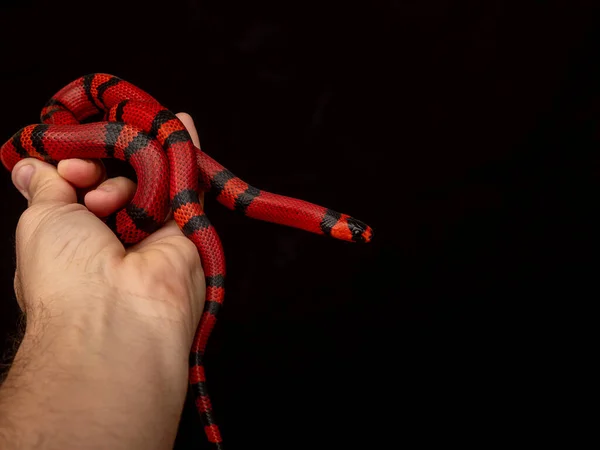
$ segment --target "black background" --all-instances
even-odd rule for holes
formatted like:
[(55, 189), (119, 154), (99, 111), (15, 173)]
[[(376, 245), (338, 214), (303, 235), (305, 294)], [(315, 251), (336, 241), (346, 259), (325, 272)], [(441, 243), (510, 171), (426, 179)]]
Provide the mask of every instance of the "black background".
[[(149, 4), (11, 1), (0, 8), (0, 142), (26, 124), (37, 122), (40, 108), (55, 91), (79, 76), (93, 72), (111, 72), (141, 87), (174, 111), (185, 111), (194, 116), (204, 150), (246, 181), (262, 189), (298, 197), (351, 214), (375, 228), (375, 242), (361, 247), (297, 231), (238, 217), (208, 199), (208, 212), (224, 243), (228, 264), (227, 302), (208, 349), (207, 370), (215, 408), (229, 448), (287, 448), (398, 447), (412, 441), (462, 443), (498, 440), (528, 426), (531, 396), (537, 385), (525, 374), (545, 347), (543, 335), (535, 332), (549, 310), (562, 307), (576, 297), (595, 295), (596, 202), (599, 174), (597, 158), (599, 11), (589, 2), (421, 0), (356, 2), (199, 2), (190, 0)], [(2, 199), (0, 336), (6, 353), (12, 347), (19, 316), (12, 289), (15, 225), (26, 204), (11, 184), (8, 172), (0, 172)], [(191, 448), (204, 440), (192, 407), (186, 406), (176, 448)]]

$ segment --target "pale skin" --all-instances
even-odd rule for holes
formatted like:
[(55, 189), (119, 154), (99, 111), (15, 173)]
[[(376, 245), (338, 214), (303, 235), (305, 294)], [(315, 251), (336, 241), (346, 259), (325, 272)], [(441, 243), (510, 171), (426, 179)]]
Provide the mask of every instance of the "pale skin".
[[(5, 381), (0, 387), (0, 449), (172, 449), (187, 388), (188, 354), (204, 303), (205, 293), (204, 277), (197, 249), (181, 232), (173, 220), (134, 247), (125, 249), (110, 229), (99, 219), (123, 207), (133, 196), (135, 185), (125, 178), (106, 179), (101, 165), (97, 162), (72, 159), (60, 162), (57, 168), (30, 158), (17, 163), (12, 173), (13, 183), (27, 199), (29, 207), (22, 215), (17, 226), (15, 290), (18, 302), (27, 319), (24, 337)], [(191, 118), (186, 114), (178, 114), (198, 147), (199, 140)], [(85, 206), (77, 203), (77, 194), (83, 192)]]

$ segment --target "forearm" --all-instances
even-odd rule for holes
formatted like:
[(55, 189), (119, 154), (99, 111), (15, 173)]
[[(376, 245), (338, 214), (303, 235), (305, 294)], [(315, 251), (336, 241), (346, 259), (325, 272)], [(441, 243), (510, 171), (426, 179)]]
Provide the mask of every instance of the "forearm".
[(81, 311), (68, 317), (48, 312), (35, 314), (33, 319), (29, 317), (25, 335), (9, 374), (0, 389), (0, 448), (36, 449), (99, 448), (124, 449), (163, 449), (172, 448), (187, 386), (187, 354), (188, 342), (185, 333), (177, 331), (178, 323), (154, 322), (152, 318), (138, 316), (119, 307), (110, 306), (98, 311)]

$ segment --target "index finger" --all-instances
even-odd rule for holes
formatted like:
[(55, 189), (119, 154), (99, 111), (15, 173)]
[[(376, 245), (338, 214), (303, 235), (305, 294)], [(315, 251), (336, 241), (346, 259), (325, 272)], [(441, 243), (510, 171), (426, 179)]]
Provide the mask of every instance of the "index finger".
[(182, 122), (186, 128), (190, 135), (194, 144), (198, 148), (200, 148), (200, 144), (199, 137), (192, 118), (189, 114), (183, 112), (176, 115)]

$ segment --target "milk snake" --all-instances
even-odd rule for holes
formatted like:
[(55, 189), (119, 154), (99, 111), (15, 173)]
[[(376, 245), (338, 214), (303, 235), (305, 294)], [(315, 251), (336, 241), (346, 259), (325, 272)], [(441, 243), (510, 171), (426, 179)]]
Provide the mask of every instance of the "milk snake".
[[(208, 440), (218, 449), (222, 449), (222, 438), (215, 420), (207, 390), (203, 359), (206, 345), (224, 298), (225, 259), (220, 240), (199, 202), (199, 191), (211, 192), (221, 204), (248, 217), (289, 226), (347, 241), (369, 242), (373, 234), (372, 229), (354, 218), (308, 202), (259, 190), (247, 184), (195, 146), (183, 123), (170, 111), (141, 89), (115, 76), (97, 73), (85, 76), (73, 81), (53, 96), (41, 111), (41, 124), (25, 126), (0, 148), (0, 158), (9, 171), (23, 158), (33, 157), (53, 164), (67, 158), (116, 158), (129, 162), (136, 172), (138, 184), (133, 200), (125, 208), (104, 219), (124, 244), (135, 244), (163, 225), (170, 211), (183, 233), (195, 244), (199, 252), (206, 279), (206, 301), (190, 354), (189, 380)], [(102, 118), (101, 122), (89, 122), (95, 118)]]

